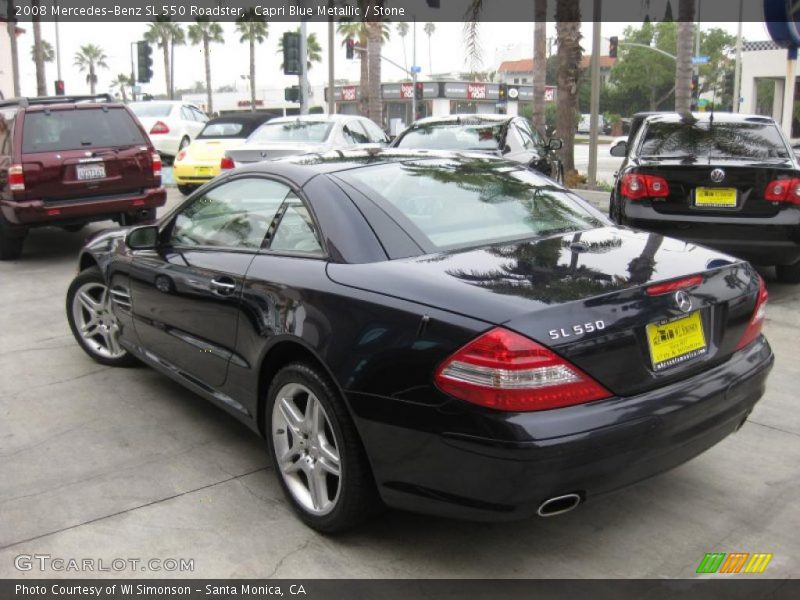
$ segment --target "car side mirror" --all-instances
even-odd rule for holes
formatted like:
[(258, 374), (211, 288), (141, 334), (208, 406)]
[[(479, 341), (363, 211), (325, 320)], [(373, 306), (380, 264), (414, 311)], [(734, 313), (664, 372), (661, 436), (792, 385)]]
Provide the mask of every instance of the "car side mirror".
[(625, 157), (627, 154), (627, 142), (621, 141), (614, 145), (610, 148), (610, 152), (611, 156), (618, 157)]
[(547, 148), (554, 151), (559, 150), (563, 147), (563, 140), (559, 138), (553, 138), (548, 141)]
[(159, 234), (160, 233), (158, 227), (154, 225), (144, 225), (146, 226), (137, 227), (131, 230), (127, 235), (125, 239), (126, 245), (132, 250), (150, 250), (154, 249), (158, 246)]

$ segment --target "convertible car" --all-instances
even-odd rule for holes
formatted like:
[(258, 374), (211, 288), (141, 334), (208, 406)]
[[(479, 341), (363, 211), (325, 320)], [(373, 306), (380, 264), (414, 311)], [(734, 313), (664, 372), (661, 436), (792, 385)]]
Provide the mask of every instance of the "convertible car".
[(80, 253), (78, 274), (67, 291), (66, 312), (78, 345), (98, 363), (121, 366), (144, 362), (234, 415), (266, 439), (279, 483), (301, 519), (323, 533), (352, 527), (383, 506), (478, 520), (500, 520), (561, 514), (596, 496), (678, 465), (709, 448), (740, 427), (763, 392), (774, 357), (761, 331), (767, 294), (759, 274), (746, 262), (685, 242), (615, 226), (581, 198), (522, 165), (482, 154), (456, 154), (372, 149), (313, 154), (255, 164), (222, 174), (154, 224), (98, 234)]

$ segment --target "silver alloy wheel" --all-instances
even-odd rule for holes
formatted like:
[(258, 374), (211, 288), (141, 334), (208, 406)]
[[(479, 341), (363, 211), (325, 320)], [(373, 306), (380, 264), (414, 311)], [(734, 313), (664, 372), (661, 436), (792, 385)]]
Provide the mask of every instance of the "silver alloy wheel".
[(315, 515), (325, 515), (333, 510), (339, 498), (341, 489), (341, 464), (337, 441), (325, 409), (311, 390), (302, 384), (291, 383), (283, 386), (277, 394), (272, 410), (272, 441), (281, 476), (295, 500), (308, 512)]
[(90, 282), (82, 285), (75, 293), (72, 303), (72, 311), (73, 319), (79, 334), (86, 345), (91, 351), (104, 358), (113, 359), (122, 357), (127, 352), (119, 345), (119, 325), (111, 309), (110, 300), (110, 295), (106, 286), (96, 282)]

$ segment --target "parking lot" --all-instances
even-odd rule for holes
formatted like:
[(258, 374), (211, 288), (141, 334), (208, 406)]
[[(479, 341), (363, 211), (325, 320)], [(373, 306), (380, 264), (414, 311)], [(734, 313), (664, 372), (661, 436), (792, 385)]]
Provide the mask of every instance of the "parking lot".
[[(1, 345), (0, 371), (0, 573), (1, 577), (87, 576), (79, 572), (21, 572), (14, 566), (17, 555), (39, 554), (78, 559), (194, 559), (194, 572), (171, 573), (131, 570), (90, 575), (232, 577), (477, 577), (636, 578), (691, 577), (706, 552), (762, 552), (775, 554), (764, 576), (789, 577), (800, 573), (800, 412), (798, 406), (800, 311), (800, 286), (779, 285), (770, 269), (763, 271), (770, 293), (766, 331), (777, 360), (764, 398), (741, 430), (696, 459), (668, 473), (592, 502), (560, 517), (497, 525), (467, 523), (389, 512), (354, 533), (331, 538), (314, 533), (293, 516), (269, 465), (263, 443), (240, 423), (163, 376), (148, 368), (110, 369), (92, 362), (74, 342), (65, 317), (64, 298), (82, 240), (93, 230), (109, 226), (103, 222), (73, 233), (51, 228), (31, 232), (21, 260), (0, 263)], [(171, 188), (169, 204), (181, 199)]]

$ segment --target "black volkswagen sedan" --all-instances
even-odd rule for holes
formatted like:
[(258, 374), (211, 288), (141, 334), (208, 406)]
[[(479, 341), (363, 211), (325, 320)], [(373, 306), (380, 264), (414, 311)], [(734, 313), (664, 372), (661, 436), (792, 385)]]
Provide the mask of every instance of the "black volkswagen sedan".
[(762, 265), (775, 265), (778, 278), (786, 283), (800, 283), (800, 166), (781, 130), (771, 118), (723, 113), (699, 113), (683, 116), (673, 113), (661, 113), (644, 117), (638, 132), (630, 139), (631, 148), (625, 142), (612, 148), (612, 155), (627, 156), (618, 173), (610, 204), (610, 215), (616, 222), (710, 246)]
[(563, 166), (555, 151), (562, 147), (562, 140), (555, 138), (545, 141), (524, 117), (490, 114), (474, 114), (424, 118), (418, 120), (398, 135), (391, 147), (407, 150), (415, 149), (478, 152), (485, 152), (504, 157), (508, 160), (524, 164), (550, 177), (558, 182), (563, 182)]
[(230, 171), (197, 191), (156, 224), (100, 234), (84, 247), (65, 307), (77, 343), (96, 361), (110, 366), (146, 363), (227, 411), (266, 438), (279, 483), (302, 520), (326, 533), (347, 528), (383, 506), (472, 519), (496, 520), (559, 514), (594, 496), (669, 469), (706, 450), (740, 427), (762, 394), (774, 356), (761, 332), (767, 296), (761, 277), (744, 261), (660, 235), (618, 228), (579, 197), (519, 164), (488, 156), (353, 150), (265, 162)]

